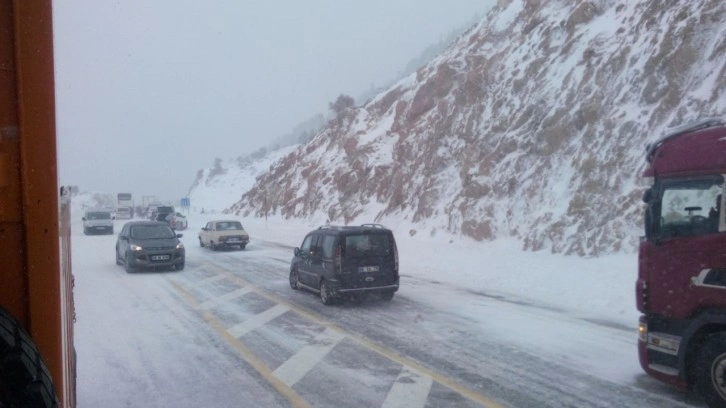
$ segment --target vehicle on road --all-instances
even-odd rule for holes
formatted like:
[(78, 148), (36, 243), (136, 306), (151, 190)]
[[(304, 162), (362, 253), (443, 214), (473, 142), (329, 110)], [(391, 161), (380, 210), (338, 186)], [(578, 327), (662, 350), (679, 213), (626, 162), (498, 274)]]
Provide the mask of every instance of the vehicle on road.
[(292, 289), (306, 289), (319, 294), (323, 304), (328, 305), (342, 301), (346, 296), (355, 300), (363, 300), (371, 293), (375, 293), (385, 300), (390, 301), (399, 287), (399, 264), (397, 247), (392, 231), (379, 224), (364, 224), (360, 226), (323, 226), (307, 234), (299, 248), (295, 248), (290, 267), (289, 282)]
[(116, 214), (116, 218), (119, 219), (131, 219), (132, 217), (132, 213), (130, 208), (129, 207), (119, 206), (121, 207), (117, 207)]
[(0, 8), (0, 51), (0, 63), (2, 74), (0, 98), (0, 265), (0, 407), (72, 408), (76, 406), (76, 356), (74, 336), (75, 311), (71, 251), (71, 188), (59, 186), (57, 154), (52, 4), (51, 0), (41, 0), (30, 2), (4, 2)]
[(199, 242), (201, 247), (208, 247), (214, 250), (225, 248), (238, 248), (242, 250), (249, 244), (249, 235), (244, 229), (240, 221), (234, 220), (215, 220), (209, 222), (201, 230), (198, 235)]
[(184, 230), (188, 228), (188, 224), (186, 216), (179, 212), (175, 212), (172, 217), (171, 220), (171, 225), (174, 230)]
[(114, 233), (114, 216), (110, 211), (100, 210), (91, 210), (86, 212), (82, 218), (83, 224), (83, 232), (87, 235), (99, 233), (112, 234)]
[(726, 407), (726, 259), (723, 249), (726, 245), (725, 195), (726, 155), (726, 120), (708, 119), (676, 130), (648, 148), (647, 159), (648, 165), (643, 175), (654, 181), (642, 197), (647, 206), (645, 214), (645, 237), (640, 243), (638, 276), (636, 284), (636, 304), (640, 312), (638, 349), (641, 367), (651, 376), (678, 387), (695, 389), (711, 407)]
[(118, 236), (115, 253), (117, 265), (124, 265), (126, 271), (130, 273), (140, 269), (174, 268), (179, 271), (185, 268), (185, 249), (183, 243), (178, 239), (183, 236), (174, 232), (168, 223), (153, 221), (132, 221), (125, 224)]

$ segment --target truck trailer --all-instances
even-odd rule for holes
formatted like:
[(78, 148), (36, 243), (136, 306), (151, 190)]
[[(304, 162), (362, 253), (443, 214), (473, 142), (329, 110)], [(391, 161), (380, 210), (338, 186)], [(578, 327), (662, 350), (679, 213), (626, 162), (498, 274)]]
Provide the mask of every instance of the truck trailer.
[(51, 0), (17, 1), (0, 1), (0, 153), (0, 309), (0, 407), (75, 407), (76, 360), (73, 337), (75, 316), (73, 300), (73, 276), (71, 271), (70, 210), (70, 191), (58, 186), (57, 167), (52, 16)]

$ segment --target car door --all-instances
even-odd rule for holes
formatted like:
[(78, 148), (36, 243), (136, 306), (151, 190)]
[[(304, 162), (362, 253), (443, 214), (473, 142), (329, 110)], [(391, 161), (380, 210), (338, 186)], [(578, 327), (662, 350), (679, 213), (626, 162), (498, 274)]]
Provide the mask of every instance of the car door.
[(309, 277), (310, 277), (310, 286), (319, 290), (322, 273), (323, 259), (322, 247), (324, 239), (324, 235), (315, 235), (312, 241), (310, 253), (309, 269), (310, 271)]
[(210, 242), (210, 235), (213, 224), (212, 222), (208, 222), (204, 228), (202, 230), (200, 234), (201, 239), (204, 246), (208, 246)]
[(307, 286), (311, 286), (312, 279), (311, 278), (312, 271), (311, 270), (310, 257), (310, 253), (314, 236), (310, 234), (305, 237), (303, 242), (300, 247), (298, 254), (299, 259), (297, 265), (298, 275), (299, 281), (303, 284)]

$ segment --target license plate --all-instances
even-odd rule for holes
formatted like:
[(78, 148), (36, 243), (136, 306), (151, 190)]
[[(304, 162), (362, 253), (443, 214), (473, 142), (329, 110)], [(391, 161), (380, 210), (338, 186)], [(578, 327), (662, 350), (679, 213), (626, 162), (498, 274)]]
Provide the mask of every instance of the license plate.
[(150, 257), (152, 261), (156, 261), (169, 260), (171, 256), (167, 255), (154, 255)]
[(363, 267), (359, 267), (358, 270), (360, 272), (375, 272), (379, 271), (379, 267), (377, 266), (361, 266)]

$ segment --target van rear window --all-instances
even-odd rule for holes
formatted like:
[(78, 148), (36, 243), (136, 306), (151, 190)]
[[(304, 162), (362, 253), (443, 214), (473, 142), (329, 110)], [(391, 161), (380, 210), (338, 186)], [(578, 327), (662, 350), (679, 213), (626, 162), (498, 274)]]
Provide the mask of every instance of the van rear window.
[(353, 257), (374, 256), (385, 256), (392, 253), (392, 244), (389, 234), (374, 233), (372, 234), (358, 234), (345, 236), (345, 241), (343, 250), (345, 256)]

